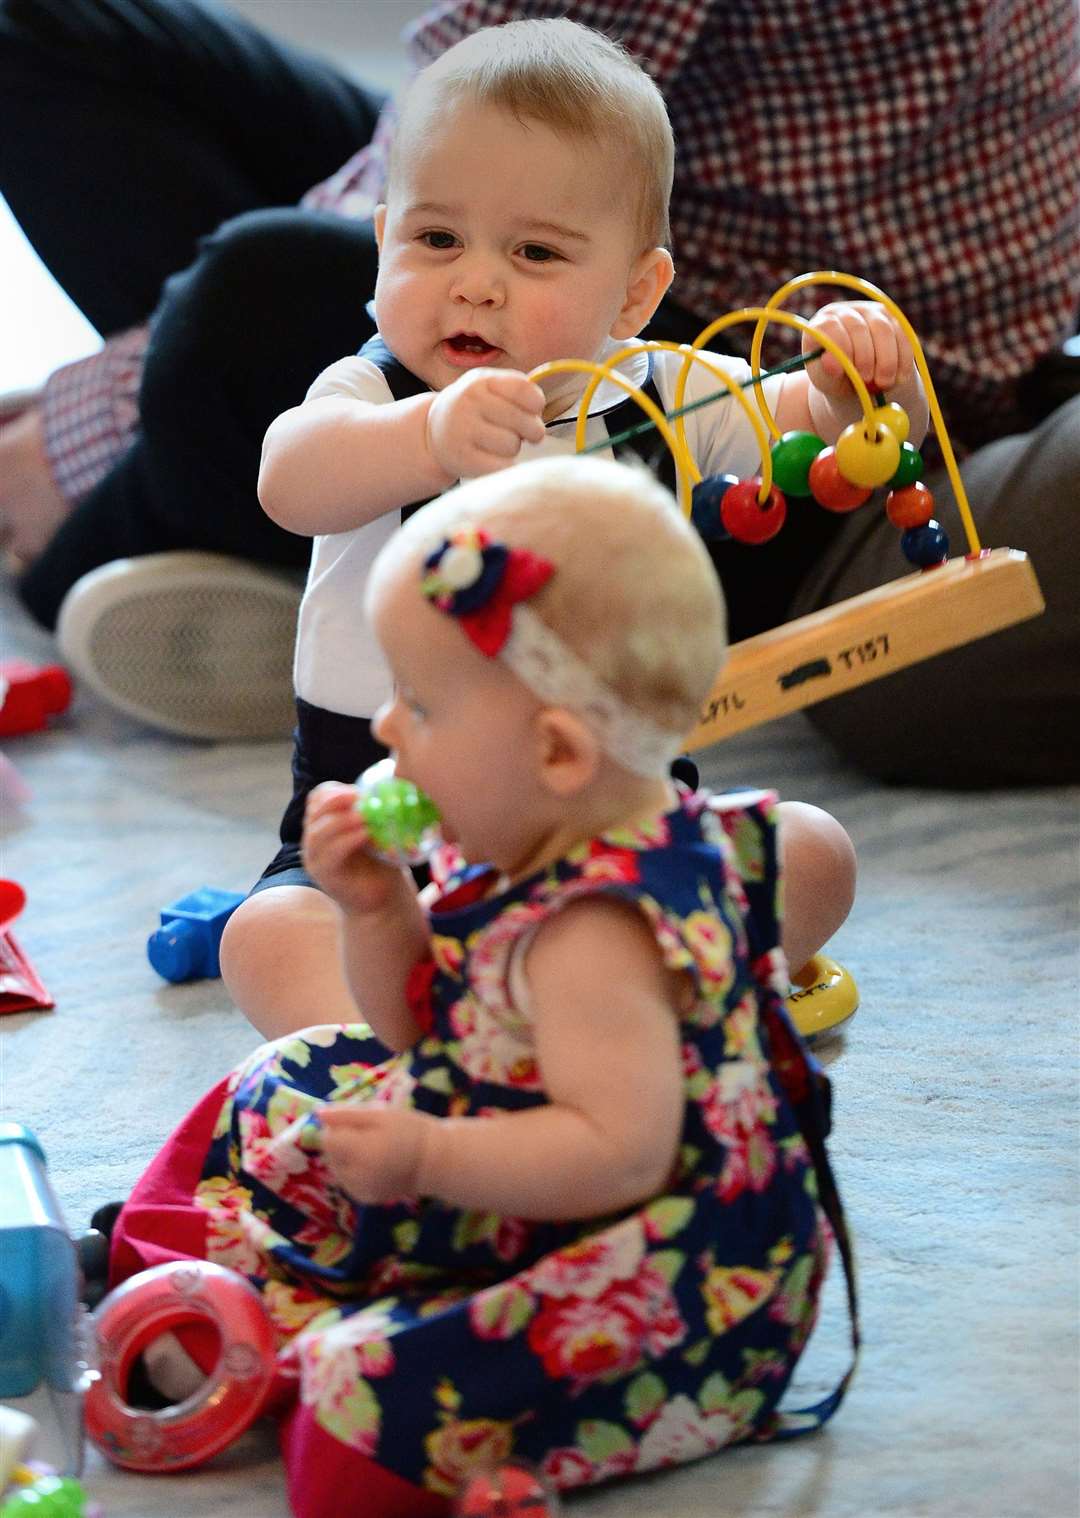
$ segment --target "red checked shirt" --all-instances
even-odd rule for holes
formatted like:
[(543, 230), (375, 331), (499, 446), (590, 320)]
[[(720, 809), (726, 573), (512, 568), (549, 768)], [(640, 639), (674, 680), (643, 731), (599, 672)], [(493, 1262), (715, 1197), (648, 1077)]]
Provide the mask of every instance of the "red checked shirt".
[[(704, 322), (735, 307), (761, 302), (793, 274), (829, 268), (862, 275), (892, 295), (919, 333), (955, 437), (973, 446), (1007, 426), (1014, 381), (1074, 327), (1080, 298), (1080, 24), (1076, 0), (765, 0), (517, 0), (441, 0), (406, 31), (410, 60), (419, 68), (471, 31), (521, 17), (566, 16), (618, 37), (656, 80), (667, 102), (678, 146), (672, 208), (675, 299)], [(57, 372), (44, 396), (50, 455), (60, 487), (73, 499), (90, 487), (125, 446), (136, 420), (135, 400), (146, 333), (143, 328), (110, 341), (102, 353)], [(382, 194), (395, 109), (390, 104), (381, 116), (373, 141), (303, 200), (309, 207), (366, 217)], [(849, 291), (815, 286), (799, 292), (787, 308), (805, 314)], [(790, 343), (786, 331), (773, 339), (772, 356), (781, 357)]]

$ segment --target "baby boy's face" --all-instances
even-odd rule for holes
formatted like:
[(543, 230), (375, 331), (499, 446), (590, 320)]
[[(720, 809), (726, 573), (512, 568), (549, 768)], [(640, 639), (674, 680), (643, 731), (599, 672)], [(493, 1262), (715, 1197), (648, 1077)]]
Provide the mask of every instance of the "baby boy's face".
[(376, 218), (381, 260), (374, 301), (380, 332), (395, 355), (434, 390), (444, 388), (468, 369), (483, 365), (526, 371), (556, 358), (596, 358), (609, 336), (629, 337), (641, 323), (621, 321), (631, 275), (643, 251), (635, 225), (635, 196), (617, 181), (618, 166), (610, 148), (558, 135), (537, 121), (520, 121), (502, 109), (463, 100), (442, 108), (413, 126), (397, 157), (387, 207)]

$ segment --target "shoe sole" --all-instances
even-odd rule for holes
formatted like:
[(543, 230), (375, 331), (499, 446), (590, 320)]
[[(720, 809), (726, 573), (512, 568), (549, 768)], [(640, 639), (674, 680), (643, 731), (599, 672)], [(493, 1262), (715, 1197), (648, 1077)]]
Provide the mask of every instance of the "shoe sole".
[(176, 736), (221, 741), (287, 737), (295, 723), (292, 665), (300, 587), (286, 576), (209, 553), (165, 553), (112, 562), (82, 577), (68, 593), (60, 609), (56, 635), (61, 654), (79, 680), (111, 706), (149, 726)]

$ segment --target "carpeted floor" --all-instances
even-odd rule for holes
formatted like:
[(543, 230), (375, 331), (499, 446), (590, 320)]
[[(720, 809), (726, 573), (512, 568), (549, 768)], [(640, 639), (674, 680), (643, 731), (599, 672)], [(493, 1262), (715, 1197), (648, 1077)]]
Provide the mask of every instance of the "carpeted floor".
[[(832, 808), (852, 833), (862, 858), (859, 902), (833, 948), (860, 981), (863, 1005), (835, 1059), (835, 1163), (858, 1239), (866, 1348), (852, 1393), (829, 1431), (799, 1444), (738, 1451), (567, 1504), (585, 1518), (920, 1518), (1074, 1518), (1080, 1504), (1078, 1449), (1077, 843), (1080, 830), (1075, 789), (966, 795), (883, 789), (843, 767), (798, 716), (712, 751), (705, 771), (710, 783), (765, 783)], [(243, 890), (268, 856), (287, 779), (288, 744), (209, 746), (160, 739), (82, 697), (48, 733), (8, 740), (6, 751), (34, 792), (26, 806), (4, 805), (2, 873), (24, 884), (30, 901), (15, 931), (58, 1003), (55, 1011), (0, 1020), (0, 1118), (28, 1123), (42, 1139), (69, 1226), (80, 1231), (99, 1202), (122, 1196), (186, 1107), (255, 1041), (216, 981), (169, 987), (148, 966), (143, 945), (161, 906), (201, 883)], [(288, 1512), (272, 1440), (263, 1429), (198, 1474), (150, 1479), (112, 1470), (91, 1453), (87, 1482), (109, 1517), (278, 1518)], [(822, 1391), (846, 1362), (842, 1292), (835, 1290), (799, 1381), (802, 1392)], [(52, 645), (26, 621), (6, 586), (0, 592), (3, 656), (50, 657)]]

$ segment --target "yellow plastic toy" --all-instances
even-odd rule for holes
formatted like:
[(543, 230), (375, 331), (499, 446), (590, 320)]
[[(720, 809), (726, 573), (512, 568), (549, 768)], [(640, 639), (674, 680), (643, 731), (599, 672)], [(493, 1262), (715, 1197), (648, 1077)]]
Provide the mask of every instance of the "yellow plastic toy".
[(793, 989), (785, 1004), (800, 1034), (809, 1042), (836, 1033), (858, 1010), (859, 994), (855, 981), (848, 971), (828, 955), (820, 953), (811, 958), (793, 977)]

